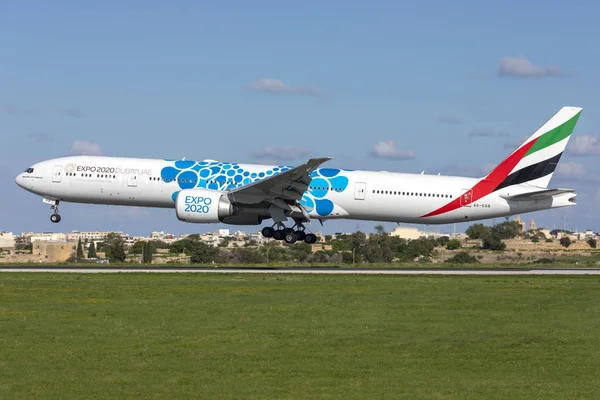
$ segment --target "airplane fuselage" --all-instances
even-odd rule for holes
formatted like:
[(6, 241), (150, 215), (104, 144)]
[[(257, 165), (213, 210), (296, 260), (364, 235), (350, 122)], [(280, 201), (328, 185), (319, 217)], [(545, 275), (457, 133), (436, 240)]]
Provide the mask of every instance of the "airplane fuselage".
[[(490, 193), (478, 193), (477, 185), (482, 179), (464, 177), (336, 169), (332, 168), (318, 168), (311, 173), (312, 179), (300, 202), (312, 220), (346, 219), (431, 224), (443, 224), (478, 220), (513, 215), (520, 213), (573, 205), (573, 195), (554, 196), (550, 199), (513, 202), (505, 198), (511, 194), (531, 192), (537, 189), (526, 184), (510, 186)], [(214, 161), (171, 160), (83, 156), (52, 159), (36, 164), (16, 178), (18, 185), (50, 201), (146, 207), (175, 208), (177, 192), (187, 189), (199, 188), (217, 192), (225, 192), (246, 186), (289, 170), (290, 166), (226, 163)], [(258, 204), (246, 214), (253, 218), (229, 217), (218, 222), (246, 225), (259, 224), (272, 216), (265, 204)]]

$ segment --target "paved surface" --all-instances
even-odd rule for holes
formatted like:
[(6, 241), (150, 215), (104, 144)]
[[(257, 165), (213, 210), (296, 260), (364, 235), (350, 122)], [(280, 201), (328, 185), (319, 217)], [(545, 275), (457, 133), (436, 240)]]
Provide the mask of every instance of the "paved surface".
[(519, 268), (507, 269), (485, 268), (436, 268), (428, 269), (400, 268), (394, 269), (372, 268), (332, 268), (328, 267), (296, 268), (279, 268), (275, 267), (267, 268), (206, 268), (184, 267), (162, 268), (153, 267), (145, 268), (93, 267), (86, 266), (76, 267), (38, 267), (4, 266), (0, 268), (0, 272), (59, 273), (84, 273), (88, 274), (99, 273), (236, 273), (259, 274), (352, 274), (375, 275), (600, 275), (600, 268), (584, 268), (562, 269), (540, 268), (533, 269)]

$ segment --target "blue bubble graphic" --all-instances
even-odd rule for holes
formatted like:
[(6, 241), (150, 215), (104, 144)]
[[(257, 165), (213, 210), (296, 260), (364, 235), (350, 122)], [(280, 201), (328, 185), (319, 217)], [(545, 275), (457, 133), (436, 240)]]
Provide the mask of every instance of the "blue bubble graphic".
[(339, 174), (341, 170), (337, 169), (327, 168), (322, 168), (324, 169), (319, 169), (318, 171), (321, 176), (330, 178), (335, 176)]
[(330, 179), (330, 181), (331, 185), (339, 191), (342, 191), (346, 189), (348, 185), (348, 178), (344, 176), (337, 176), (337, 177)]
[(306, 209), (309, 212), (313, 211), (315, 206), (313, 199), (305, 195), (305, 197), (304, 195), (300, 201), (300, 205), (301, 203)]
[[(271, 177), (290, 170), (293, 166), (280, 165), (267, 170), (260, 168), (247, 170), (234, 163), (225, 163), (216, 161), (166, 160), (170, 164), (161, 169), (161, 178), (166, 182), (176, 181), (180, 189), (188, 189), (196, 187), (220, 190), (230, 190), (259, 181), (267, 177)], [(327, 197), (333, 187), (338, 193), (348, 189), (349, 181), (345, 174), (348, 170), (332, 168), (323, 168), (312, 171), (310, 175), (312, 179), (310, 191), (305, 193), (300, 202), (309, 212), (316, 211), (319, 216), (328, 216), (336, 206)], [(174, 191), (172, 198), (176, 198), (178, 191)]]
[(191, 160), (180, 160), (175, 162), (175, 167), (181, 170), (190, 168), (196, 164), (196, 162)]
[(198, 178), (195, 172), (191, 171), (187, 170), (189, 171), (184, 171), (177, 176), (178, 182), (178, 183), (181, 189), (188, 189), (193, 188), (195, 187), (197, 182), (196, 182)]
[(317, 178), (312, 180), (311, 185), (312, 189), (310, 193), (313, 197), (320, 198), (325, 197), (328, 192), (329, 187), (329, 183), (325, 179), (319, 178)]
[(315, 200), (316, 204), (316, 210), (318, 214), (322, 216), (326, 216), (328, 215), (333, 211), (334, 205), (330, 200), (325, 199), (323, 200)]
[(174, 168), (169, 166), (162, 169), (161, 174), (161, 178), (164, 180), (171, 180), (175, 178), (179, 172), (178, 170)]

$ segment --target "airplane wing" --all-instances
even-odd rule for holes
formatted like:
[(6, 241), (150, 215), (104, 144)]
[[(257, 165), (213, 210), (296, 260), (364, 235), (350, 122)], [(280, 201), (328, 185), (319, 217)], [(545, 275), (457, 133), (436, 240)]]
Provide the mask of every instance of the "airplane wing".
[(283, 209), (289, 209), (289, 204), (294, 204), (301, 199), (304, 193), (312, 180), (309, 174), (323, 163), (333, 158), (327, 157), (325, 158), (319, 158), (309, 159), (306, 163), (281, 173), (242, 187), (230, 191), (229, 196), (236, 204), (256, 204), (262, 202), (269, 202)]
[(573, 189), (547, 189), (533, 192), (523, 193), (515, 195), (509, 196), (500, 196), (507, 200), (516, 201), (523, 201), (540, 200), (544, 198), (548, 198), (557, 195), (567, 193), (573, 193), (576, 191)]

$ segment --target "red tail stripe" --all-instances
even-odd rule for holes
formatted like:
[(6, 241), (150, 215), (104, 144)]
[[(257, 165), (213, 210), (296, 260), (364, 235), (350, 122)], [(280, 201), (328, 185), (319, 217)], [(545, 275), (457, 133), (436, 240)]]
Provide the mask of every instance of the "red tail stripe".
[[(535, 143), (539, 137), (517, 149), (500, 164), (485, 178), (481, 180), (471, 188), (472, 191), (471, 202), (474, 202), (491, 193), (502, 182), (520, 161)], [(429, 217), (445, 213), (457, 209), (461, 206), (459, 197), (447, 204), (434, 211), (422, 216), (421, 218)]]

